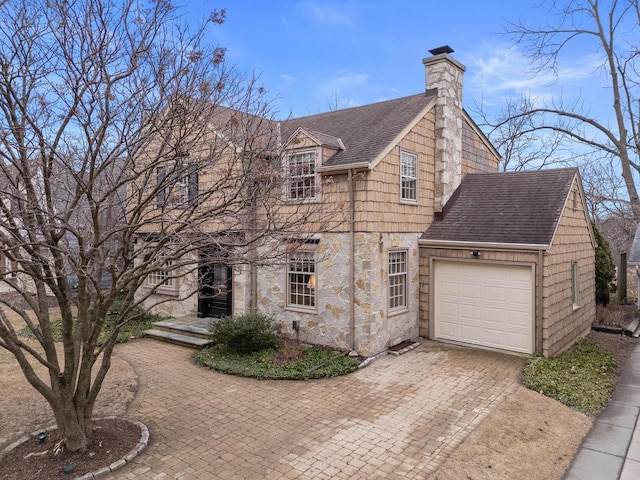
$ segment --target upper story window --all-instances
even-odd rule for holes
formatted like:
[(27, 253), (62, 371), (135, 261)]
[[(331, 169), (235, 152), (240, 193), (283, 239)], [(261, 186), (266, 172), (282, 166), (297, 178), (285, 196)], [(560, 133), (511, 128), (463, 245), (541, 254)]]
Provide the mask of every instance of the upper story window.
[(401, 151), (400, 174), (400, 190), (401, 192), (400, 197), (402, 201), (417, 202), (417, 155), (407, 152)]
[(181, 162), (174, 165), (160, 166), (156, 167), (157, 185), (161, 187), (157, 195), (157, 204), (159, 207), (166, 206), (184, 206), (192, 204), (196, 201), (198, 194), (198, 165), (194, 163), (185, 163)]
[(292, 154), (287, 156), (286, 163), (288, 182), (288, 189), (287, 198), (290, 200), (299, 200), (314, 199), (316, 196), (316, 152), (303, 152)]

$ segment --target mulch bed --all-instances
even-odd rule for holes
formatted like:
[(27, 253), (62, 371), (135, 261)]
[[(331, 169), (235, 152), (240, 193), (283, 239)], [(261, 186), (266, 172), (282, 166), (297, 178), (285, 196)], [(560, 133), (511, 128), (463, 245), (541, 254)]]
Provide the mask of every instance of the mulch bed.
[[(75, 478), (110, 465), (120, 459), (133, 449), (140, 440), (141, 433), (139, 425), (120, 419), (94, 420), (93, 426), (94, 436), (93, 440), (87, 449), (81, 452), (63, 452), (56, 456), (53, 452), (53, 447), (61, 438), (56, 430), (50, 431), (45, 443), (41, 443), (35, 436), (0, 457), (0, 477), (5, 480), (54, 480)], [(65, 466), (73, 465), (73, 471), (69, 474), (64, 473)], [(41, 455), (33, 455), (25, 459), (30, 454), (40, 454), (46, 452)]]

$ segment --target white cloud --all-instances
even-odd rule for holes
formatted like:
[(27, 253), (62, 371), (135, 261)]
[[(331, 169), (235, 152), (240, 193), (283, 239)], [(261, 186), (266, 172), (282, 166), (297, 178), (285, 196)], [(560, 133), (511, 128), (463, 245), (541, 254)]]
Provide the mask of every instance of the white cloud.
[(484, 43), (477, 50), (462, 60), (467, 66), (467, 73), (465, 77), (465, 93), (477, 100), (481, 98), (486, 105), (503, 105), (506, 98), (519, 97), (525, 91), (540, 104), (548, 103), (562, 95), (568, 101), (572, 97), (577, 98), (583, 90), (603, 86), (599, 72), (600, 60), (594, 55), (589, 54), (563, 59), (556, 74), (544, 71), (533, 76), (529, 59), (519, 49), (501, 44)]
[(304, 14), (316, 22), (321, 24), (334, 26), (339, 25), (350, 25), (352, 21), (348, 6), (342, 5), (342, 4), (333, 6), (329, 4), (316, 2), (308, 0), (299, 4), (298, 8), (302, 10)]
[(283, 89), (289, 88), (297, 82), (297, 78), (286, 74), (280, 74), (280, 79), (282, 80), (281, 87)]

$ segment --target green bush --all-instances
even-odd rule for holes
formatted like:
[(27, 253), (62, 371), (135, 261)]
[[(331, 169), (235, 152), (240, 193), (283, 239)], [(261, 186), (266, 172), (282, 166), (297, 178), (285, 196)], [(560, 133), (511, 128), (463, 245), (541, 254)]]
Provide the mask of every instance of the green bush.
[(592, 224), (593, 230), (597, 245), (595, 253), (595, 277), (596, 303), (605, 306), (609, 304), (611, 295), (615, 292), (615, 285), (612, 283), (615, 275), (615, 264), (612, 257), (608, 243), (600, 233), (593, 222)]
[(232, 352), (244, 354), (277, 347), (279, 343), (278, 336), (280, 329), (272, 317), (267, 316), (260, 314), (254, 314), (237, 317), (225, 317), (220, 320), (212, 321), (209, 327), (212, 341), (218, 345), (223, 345)]

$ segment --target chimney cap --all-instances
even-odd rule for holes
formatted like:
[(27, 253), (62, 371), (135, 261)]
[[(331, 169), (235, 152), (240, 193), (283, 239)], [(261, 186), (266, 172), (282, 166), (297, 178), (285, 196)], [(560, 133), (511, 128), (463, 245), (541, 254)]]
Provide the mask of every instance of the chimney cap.
[(430, 50), (429, 51), (432, 55), (447, 54), (453, 53), (454, 51), (449, 45), (446, 45)]

